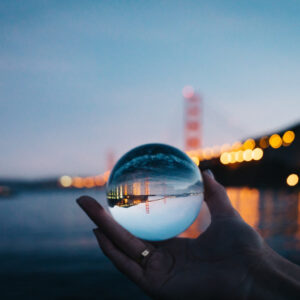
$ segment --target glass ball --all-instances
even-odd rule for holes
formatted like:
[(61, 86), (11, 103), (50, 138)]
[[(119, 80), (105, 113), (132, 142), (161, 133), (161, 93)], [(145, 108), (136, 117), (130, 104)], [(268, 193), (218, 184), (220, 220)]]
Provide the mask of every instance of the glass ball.
[(135, 148), (127, 153), (117, 162), (110, 175), (107, 185), (107, 197), (109, 210), (116, 221), (134, 235), (142, 239), (156, 241), (168, 239), (176, 236), (187, 229), (193, 222), (199, 213), (203, 199), (203, 182), (201, 174), (196, 164), (183, 152), (178, 149), (168, 145), (160, 144), (147, 144)]

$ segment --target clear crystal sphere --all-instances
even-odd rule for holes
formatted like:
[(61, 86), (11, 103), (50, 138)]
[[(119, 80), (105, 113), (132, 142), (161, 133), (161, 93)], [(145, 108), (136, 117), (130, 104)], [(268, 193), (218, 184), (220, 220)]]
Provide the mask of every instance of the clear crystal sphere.
[(187, 229), (193, 222), (199, 213), (203, 198), (203, 182), (201, 174), (197, 166), (186, 154), (174, 147), (162, 144), (146, 144), (133, 149), (127, 153), (117, 162), (110, 175), (107, 186), (107, 197), (109, 210), (116, 221), (137, 237), (147, 240), (151, 240), (155, 241), (168, 239), (177, 235)]

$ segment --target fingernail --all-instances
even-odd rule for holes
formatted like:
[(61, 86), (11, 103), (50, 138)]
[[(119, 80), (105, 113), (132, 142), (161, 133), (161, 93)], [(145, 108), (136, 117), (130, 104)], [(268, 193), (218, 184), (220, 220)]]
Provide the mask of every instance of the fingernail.
[(213, 172), (209, 169), (207, 169), (203, 172), (206, 172), (207, 176), (208, 175), (213, 179), (215, 179)]
[(82, 196), (78, 198), (77, 197), (76, 201), (79, 206), (82, 206), (82, 204), (84, 200), (84, 198), (86, 197)]

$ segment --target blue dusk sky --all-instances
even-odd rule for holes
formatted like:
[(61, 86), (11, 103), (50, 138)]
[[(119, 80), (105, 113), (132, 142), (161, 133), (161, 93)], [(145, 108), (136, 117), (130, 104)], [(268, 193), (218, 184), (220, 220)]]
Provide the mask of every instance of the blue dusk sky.
[(185, 85), (192, 85), (203, 97), (203, 145), (209, 146), (270, 132), (299, 121), (300, 111), (300, 0), (197, 1), (28, 1), (0, 0), (0, 177), (34, 178), (66, 174), (75, 175), (92, 175), (105, 172), (107, 152), (111, 149), (117, 158), (133, 147), (147, 142), (161, 142), (183, 148), (183, 102), (181, 91)]

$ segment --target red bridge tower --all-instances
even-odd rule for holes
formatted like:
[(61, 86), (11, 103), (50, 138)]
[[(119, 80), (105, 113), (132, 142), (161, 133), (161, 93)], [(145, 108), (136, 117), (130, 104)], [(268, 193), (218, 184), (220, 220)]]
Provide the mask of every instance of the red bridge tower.
[(202, 118), (202, 100), (200, 96), (196, 93), (192, 87), (187, 86), (183, 88), (182, 93), (185, 101), (184, 105), (185, 105), (184, 111), (185, 111), (184, 137), (185, 143), (184, 147), (185, 151), (192, 151), (201, 148), (202, 144), (202, 122), (201, 124)]

